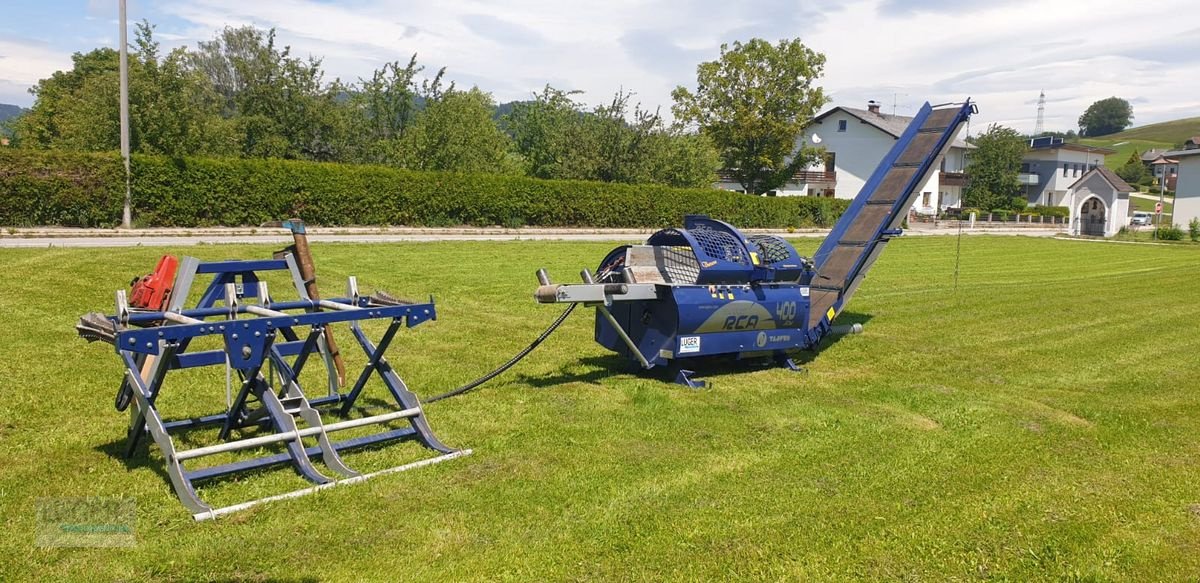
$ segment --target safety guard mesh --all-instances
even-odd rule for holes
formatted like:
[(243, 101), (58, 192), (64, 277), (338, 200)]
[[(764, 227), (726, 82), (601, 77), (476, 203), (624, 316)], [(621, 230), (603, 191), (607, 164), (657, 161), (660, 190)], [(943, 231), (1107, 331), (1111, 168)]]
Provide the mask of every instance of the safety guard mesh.
[(789, 259), (792, 255), (792, 246), (781, 238), (773, 235), (752, 235), (747, 238), (759, 248), (760, 258), (763, 263), (768, 265), (778, 263)]
[(745, 256), (742, 245), (736, 238), (727, 232), (715, 230), (704, 226), (699, 226), (688, 231), (700, 245), (704, 253), (711, 257), (745, 265), (750, 265), (749, 258)]
[(691, 285), (697, 282), (700, 272), (700, 267), (695, 255), (690, 246), (658, 247), (661, 253), (662, 263), (661, 269), (666, 272), (668, 283)]

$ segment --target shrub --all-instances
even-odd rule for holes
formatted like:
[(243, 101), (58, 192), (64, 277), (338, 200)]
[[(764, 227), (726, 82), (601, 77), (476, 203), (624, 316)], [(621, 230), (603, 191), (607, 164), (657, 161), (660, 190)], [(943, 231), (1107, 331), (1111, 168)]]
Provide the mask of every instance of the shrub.
[(1065, 218), (1070, 216), (1070, 210), (1068, 207), (1056, 206), (1051, 206), (1037, 205), (1029, 210), (1034, 214), (1035, 214), (1045, 217), (1050, 217)]
[(1017, 196), (1009, 199), (1009, 208), (1013, 211), (1024, 214), (1029, 206), (1028, 201), (1024, 196)]
[(1182, 241), (1184, 237), (1184, 232), (1178, 225), (1171, 225), (1169, 226), (1159, 227), (1155, 229), (1155, 235), (1157, 239), (1167, 241)]
[(999, 208), (997, 209), (992, 209), (991, 212), (995, 220), (1004, 221), (1008, 221), (1013, 213), (1013, 209), (1003, 208)]
[(1200, 218), (1192, 218), (1189, 223), (1188, 230), (1190, 239), (1194, 242), (1200, 242)]
[[(515, 226), (658, 227), (677, 225), (685, 214), (706, 214), (745, 228), (778, 228), (833, 224), (850, 201), (815, 197), (758, 197), (711, 189), (679, 189), (662, 186), (537, 179), (513, 176), (409, 171), (387, 167), (278, 160), (182, 158), (133, 156), (133, 216), (141, 227), (253, 226), (295, 215), (314, 225)], [(124, 193), (124, 177), (120, 158), (113, 154), (54, 153), (6, 149), (0, 152), (0, 225), (114, 226), (119, 223)]]

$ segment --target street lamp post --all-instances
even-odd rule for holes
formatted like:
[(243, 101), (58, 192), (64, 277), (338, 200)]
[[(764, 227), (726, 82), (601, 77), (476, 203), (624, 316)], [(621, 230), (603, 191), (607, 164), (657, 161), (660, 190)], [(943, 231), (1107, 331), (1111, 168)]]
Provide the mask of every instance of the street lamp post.
[(126, 0), (119, 0), (119, 43), (119, 79), (120, 87), (119, 92), (120, 106), (120, 147), (124, 165), (125, 175), (125, 194), (122, 218), (122, 227), (127, 229), (131, 228), (131, 186), (129, 117), (127, 31)]

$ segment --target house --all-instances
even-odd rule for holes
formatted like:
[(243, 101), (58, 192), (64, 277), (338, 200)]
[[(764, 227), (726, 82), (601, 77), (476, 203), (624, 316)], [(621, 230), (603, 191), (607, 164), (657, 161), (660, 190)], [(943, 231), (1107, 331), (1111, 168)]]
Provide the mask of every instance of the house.
[(1023, 157), (1018, 177), (1029, 205), (1068, 206), (1066, 200), (1068, 192), (1072, 185), (1090, 171), (1102, 164), (1105, 156), (1116, 153), (1115, 150), (1100, 147), (1069, 143), (1065, 143), (1061, 138), (1044, 137), (1031, 140), (1029, 149)]
[[(827, 153), (823, 161), (794, 175), (793, 179), (772, 194), (783, 196), (820, 196), (850, 199), (857, 195), (883, 158), (912, 121), (912, 117), (883, 114), (877, 102), (870, 101), (866, 110), (841, 106), (835, 107), (815, 117), (805, 129), (802, 139), (811, 145), (823, 147)], [(922, 194), (914, 203), (914, 210), (923, 214), (934, 214), (944, 208), (959, 205), (966, 180), (963, 170), (967, 162), (967, 152), (975, 147), (956, 138), (940, 163), (940, 171), (933, 174), (919, 190)], [(717, 187), (737, 191), (742, 187), (726, 178), (720, 180)]]
[[(1176, 193), (1172, 219), (1174, 223), (1186, 228), (1192, 219), (1200, 219), (1200, 146), (1189, 149), (1167, 152), (1167, 156), (1178, 161), (1178, 175), (1176, 187)], [(1192, 138), (1196, 140), (1200, 143), (1200, 138)]]
[(1136, 190), (1105, 166), (1094, 166), (1068, 187), (1062, 204), (1070, 208), (1070, 233), (1076, 235), (1110, 237), (1118, 233), (1121, 228), (1129, 225), (1129, 194)]
[(1165, 175), (1168, 179), (1168, 183), (1173, 182), (1173, 177), (1177, 175), (1178, 171), (1178, 164), (1155, 164), (1159, 159), (1164, 157), (1166, 150), (1160, 149), (1151, 149), (1141, 153), (1141, 161), (1157, 180), (1161, 181)]

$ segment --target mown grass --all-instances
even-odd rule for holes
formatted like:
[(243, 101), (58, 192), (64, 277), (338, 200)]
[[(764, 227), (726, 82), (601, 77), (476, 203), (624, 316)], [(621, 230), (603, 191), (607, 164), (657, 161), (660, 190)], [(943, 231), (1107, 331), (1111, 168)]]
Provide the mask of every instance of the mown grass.
[(1112, 149), (1116, 152), (1105, 157), (1104, 165), (1111, 169), (1115, 170), (1125, 165), (1135, 151), (1140, 154), (1152, 149), (1171, 150), (1177, 147), (1175, 143), (1145, 139), (1118, 138), (1119, 134), (1100, 138), (1085, 138), (1078, 140), (1080, 144), (1097, 147), (1102, 147)]
[[(267, 246), (205, 246), (183, 249), (0, 250), (1, 306), (10, 327), (0, 365), (0, 445), (4, 535), (0, 540), (0, 580), (152, 580), (224, 579), (435, 580), (687, 579), (1184, 580), (1200, 575), (1200, 358), (1200, 289), (1195, 285), (1200, 251), (1194, 248), (1103, 244), (1023, 238), (964, 237), (957, 291), (953, 283), (956, 239), (929, 237), (895, 240), (840, 321), (866, 321), (866, 333), (835, 342), (807, 361), (807, 375), (773, 369), (726, 367), (704, 370), (714, 387), (698, 392), (630, 372), (591, 341), (591, 317), (582, 311), (518, 368), (473, 394), (427, 406), (433, 428), (446, 443), (476, 449), (470, 457), (256, 509), (214, 522), (193, 523), (158, 470), (157, 451), (127, 464), (116, 456), (127, 419), (110, 408), (121, 370), (108, 347), (84, 344), (71, 329), (79, 313), (109, 309), (113, 292), (167, 251), (211, 259), (263, 257)], [(599, 261), (612, 243), (509, 242), (315, 246), (314, 254), (327, 291), (353, 272), (367, 290), (375, 286), (409, 297), (438, 296), (440, 319), (402, 333), (390, 360), (418, 394), (428, 396), (480, 375), (528, 343), (558, 312), (531, 300), (535, 268), (545, 265), (560, 281)], [(129, 549), (46, 549), (33, 544), (37, 499), (86, 496), (133, 497), (137, 505), (137, 546)], [(223, 406), (223, 375), (212, 370), (208, 377), (182, 378), (163, 399), (176, 411), (218, 410)], [(225, 504), (304, 485), (286, 469), (205, 489), (202, 495)], [(348, 463), (369, 470), (425, 456), (414, 444), (348, 456)], [(802, 239), (797, 245), (810, 254), (818, 242)]]
[[(1130, 197), (1131, 214), (1134, 211), (1154, 212), (1158, 201), (1157, 198), (1153, 200), (1139, 197)], [(1163, 208), (1164, 215), (1171, 215), (1173, 212), (1173, 197), (1164, 197)]]

